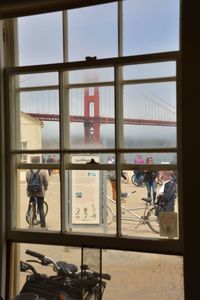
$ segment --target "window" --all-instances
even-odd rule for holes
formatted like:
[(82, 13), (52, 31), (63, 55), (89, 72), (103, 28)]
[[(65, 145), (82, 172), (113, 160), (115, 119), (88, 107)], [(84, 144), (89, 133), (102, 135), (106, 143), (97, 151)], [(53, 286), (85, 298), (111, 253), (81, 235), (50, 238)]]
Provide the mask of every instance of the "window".
[[(51, 229), (58, 233), (71, 236), (71, 232), (83, 233), (101, 233), (109, 238), (111, 234), (124, 239), (128, 236), (134, 238), (139, 235), (145, 239), (146, 233), (126, 230), (125, 219), (133, 219), (129, 209), (124, 211), (120, 204), (121, 194), (126, 192), (131, 198), (126, 201), (137, 201), (138, 205), (147, 194), (146, 188), (133, 194), (133, 187), (124, 184), (120, 177), (121, 172), (125, 171), (130, 181), (134, 181), (133, 170), (138, 168), (135, 158), (139, 155), (143, 156), (144, 164), (138, 167), (143, 173), (147, 168), (158, 173), (162, 171), (172, 171), (177, 175), (177, 110), (179, 103), (179, 52), (161, 52), (158, 47), (153, 56), (151, 50), (145, 51), (146, 55), (116, 57), (117, 53), (105, 54), (104, 57), (113, 56), (107, 60), (100, 60), (91, 56), (87, 61), (78, 61), (90, 53), (85, 49), (84, 56), (74, 56), (72, 60), (77, 60), (76, 66), (71, 60), (74, 47), (72, 40), (77, 38), (72, 34), (75, 24), (97, 42), (104, 28), (118, 28), (119, 32), (110, 43), (110, 49), (114, 50), (118, 36), (119, 55), (126, 44), (124, 39), (119, 38), (122, 31), (125, 39), (128, 30), (127, 23), (130, 18), (130, 10), (134, 12), (131, 20), (137, 20), (136, 11), (144, 12), (148, 7), (141, 3), (126, 1), (122, 4), (113, 3), (100, 6), (94, 6), (63, 12), (19, 18), (18, 27), (19, 63), (26, 57), (28, 66), (7, 69), (8, 92), (10, 104), (8, 112), (13, 121), (9, 125), (11, 136), (9, 151), (14, 169), (10, 168), (13, 191), (10, 195), (13, 207), (24, 207), (19, 203), (24, 199), (20, 179), (25, 170), (35, 166), (26, 158), (40, 155), (39, 168), (57, 171), (57, 179), (54, 183), (54, 190), (58, 205), (62, 212), (57, 211), (57, 223)], [(40, 60), (30, 61), (34, 58), (26, 48), (29, 39), (44, 39), (44, 35), (49, 42), (57, 45), (59, 51), (54, 53), (60, 53), (63, 43), (65, 52), (69, 54), (69, 63), (49, 64), (34, 66)], [(170, 49), (175, 50), (179, 47), (177, 35), (179, 28), (177, 19), (178, 13), (178, 2), (167, 2), (165, 18), (173, 10), (172, 22), (176, 21), (175, 32), (170, 29), (166, 43), (170, 44), (169, 39), (176, 41)], [(118, 203), (109, 203), (109, 199), (113, 197), (109, 180), (109, 171), (115, 171), (117, 180), (116, 189)], [(102, 18), (93, 18), (98, 10), (99, 14), (106, 12), (113, 17), (101, 24)], [(51, 33), (59, 32), (61, 34), (64, 29), (62, 42), (56, 44)], [(91, 50), (94, 43), (77, 39), (75, 44), (82, 50), (79, 45), (87, 45)], [(22, 212), (18, 211), (13, 225), (16, 230), (25, 227), (17, 221)], [(159, 19), (163, 14), (163, 8), (155, 11), (152, 6), (151, 15)], [(36, 55), (41, 59), (46, 52), (41, 43)], [(113, 216), (113, 226), (107, 226), (110, 211)], [(179, 220), (179, 203), (177, 194), (175, 209)], [(140, 225), (140, 219), (134, 214), (135, 229)], [(180, 237), (178, 227), (174, 236), (178, 246)], [(31, 137), (24, 150), (24, 134)], [(54, 161), (50, 166), (47, 158), (52, 155), (56, 156)], [(87, 28), (100, 29), (94, 36)], [(151, 231), (146, 236), (158, 238), (155, 232)], [(153, 163), (150, 167), (147, 163), (147, 157), (152, 157)], [(108, 164), (110, 157), (114, 157), (115, 164)], [(42, 33), (35, 34), (43, 23)], [(60, 62), (60, 54), (56, 59), (48, 62)], [(111, 31), (106, 30), (107, 35), (112, 37)], [(96, 161), (95, 165), (89, 164), (91, 160)], [(156, 5), (156, 1), (152, 1), (152, 5)], [(85, 17), (93, 14), (92, 18)], [(65, 26), (61, 26), (63, 19)], [(133, 50), (128, 54), (135, 54)], [(64, 54), (64, 61), (68, 57)], [(132, 49), (136, 48), (133, 42)], [(117, 20), (117, 7), (119, 16)], [(88, 25), (95, 23), (94, 27)], [(80, 34), (78, 29), (75, 34)], [(51, 19), (51, 26), (48, 25)]]
[[(134, 177), (137, 170), (143, 171), (148, 170), (159, 173), (172, 171), (176, 179), (177, 191), (179, 191), (178, 170), (177, 162), (180, 158), (180, 121), (179, 116), (180, 96), (179, 1), (169, 1), (157, 10), (158, 1), (151, 1), (151, 6), (140, 1), (128, 1), (114, 3), (28, 17), (18, 18), (18, 41), (19, 56), (15, 58), (15, 65), (6, 70), (6, 78), (9, 103), (6, 107), (7, 115), (12, 122), (7, 122), (10, 138), (7, 144), (9, 159), (7, 163), (8, 175), (11, 179), (11, 187), (8, 192), (10, 217), (8, 237), (12, 242), (21, 243), (27, 242), (40, 243), (42, 239), (48, 244), (70, 246), (104, 248), (105, 246), (112, 249), (174, 254), (182, 255), (181, 205), (178, 192), (176, 194), (175, 213), (170, 221), (173, 226), (163, 227), (161, 234), (150, 222), (145, 223), (146, 217), (134, 212), (142, 205), (142, 213), (147, 210), (155, 219), (155, 212), (151, 206), (141, 199), (147, 197), (146, 186), (141, 187), (136, 186)], [(49, 205), (49, 215), (54, 221), (50, 222), (48, 232), (40, 231), (36, 228), (29, 229), (25, 219), (26, 209), (26, 186), (23, 179), (26, 171), (31, 168), (45, 169), (49, 177), (51, 172), (49, 190), (46, 195)], [(117, 201), (113, 201), (112, 186), (108, 178), (112, 170), (116, 177), (116, 195)], [(145, 13), (151, 8), (151, 18), (155, 18), (155, 27), (148, 28), (150, 21)], [(24, 144), (24, 133), (27, 129), (33, 143)], [(36, 155), (40, 157), (40, 162), (36, 165), (28, 159)], [(143, 15), (145, 21), (142, 26), (137, 19), (138, 14)], [(166, 25), (170, 15), (171, 21), (168, 33), (162, 34), (168, 29)], [(138, 155), (142, 156), (144, 163), (138, 163), (136, 159)], [(122, 171), (126, 173), (127, 182), (121, 178)], [(150, 166), (147, 161), (148, 156), (154, 160)], [(157, 36), (156, 41), (153, 35), (148, 36), (151, 31)], [(162, 25), (158, 33), (156, 23)], [(55, 157), (52, 162), (48, 162), (48, 157)], [(138, 32), (129, 29), (138, 26)], [(106, 14), (104, 19), (99, 16)], [(41, 23), (43, 29), (40, 35)]]

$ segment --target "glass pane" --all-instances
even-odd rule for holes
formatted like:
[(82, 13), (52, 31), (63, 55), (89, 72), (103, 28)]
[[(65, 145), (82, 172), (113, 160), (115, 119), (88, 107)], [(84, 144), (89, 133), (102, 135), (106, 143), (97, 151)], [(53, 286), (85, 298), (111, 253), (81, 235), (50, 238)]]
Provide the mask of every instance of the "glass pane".
[[(59, 147), (59, 94), (58, 90), (44, 90), (42, 91), (35, 91), (19, 92), (19, 99), (20, 113), (19, 115), (17, 106), (18, 100), (18, 94), (16, 94), (15, 102), (16, 106), (16, 123), (14, 128), (15, 132), (16, 145), (14, 146), (19, 149), (23, 147), (22, 144), (26, 143), (26, 150), (37, 149), (55, 149)], [(18, 122), (20, 123), (18, 128)]]
[(18, 18), (18, 32), (19, 54), (19, 66), (28, 65), (32, 65), (52, 63), (58, 63), (63, 61), (63, 57), (62, 24), (62, 12), (54, 12), (52, 13), (29, 16)]
[[(76, 232), (109, 233), (115, 233), (116, 225), (116, 220), (113, 220), (112, 226), (108, 227), (108, 222), (111, 222), (108, 219), (108, 211), (109, 209), (107, 205), (110, 194), (110, 182), (106, 178), (108, 171), (103, 171), (91, 169), (89, 167), (85, 170), (74, 170), (65, 172), (66, 182), (66, 194), (67, 216), (70, 217), (66, 220), (67, 228), (68, 230)], [(80, 160), (80, 156), (76, 156), (73, 160)], [(98, 157), (92, 157), (97, 161), (98, 161)]]
[(134, 65), (124, 66), (123, 69), (123, 78), (124, 80), (128, 80), (154, 78), (159, 78), (176, 76), (176, 62), (160, 62), (158, 63), (154, 63), (144, 64)]
[[(26, 154), (26, 152), (20, 155), (19, 154), (18, 161), (20, 163), (27, 163), (31, 165), (31, 163), (42, 164), (47, 163), (51, 163), (52, 165), (52, 169), (53, 169), (55, 173), (56, 171), (55, 167), (58, 168), (60, 161), (60, 155), (58, 154), (48, 154), (50, 153), (41, 154), (35, 155), (37, 154), (31, 154), (27, 152)], [(25, 150), (26, 150), (26, 143), (22, 143), (22, 149)], [(35, 157), (38, 157), (39, 155), (39, 160), (35, 159)]]
[(96, 163), (103, 164), (112, 164), (115, 159), (115, 154), (113, 153), (104, 153), (106, 154), (100, 153), (93, 153), (95, 154), (87, 153), (83, 153), (85, 154), (81, 154), (75, 155), (77, 154), (66, 155), (66, 159), (68, 163), (79, 164), (91, 164), (91, 165)]
[(115, 140), (114, 137), (114, 124), (115, 120), (114, 115), (114, 86), (104, 87), (106, 86), (96, 87), (92, 86), (89, 88), (75, 88), (69, 90), (69, 111), (70, 115), (69, 134), (70, 138), (69, 143), (69, 147), (74, 148), (83, 148), (83, 149), (99, 147), (110, 148), (114, 147)]
[(68, 57), (69, 61), (85, 60), (85, 57), (89, 56), (94, 57), (95, 55), (98, 59), (100, 58), (113, 57), (118, 55), (117, 28), (118, 28), (117, 21), (117, 3), (101, 5), (84, 8), (68, 10)]
[(52, 72), (50, 73), (36, 73), (23, 75), (19, 75), (19, 86), (22, 87), (38, 87), (45, 86), (58, 85), (58, 73), (56, 72)]
[[(15, 244), (13, 248), (19, 252), (17, 256), (13, 255), (13, 257), (17, 257), (17, 259), (14, 263), (14, 271), (17, 276), (14, 276), (15, 280), (15, 285), (17, 290), (16, 293), (22, 292), (23, 287), (23, 293), (31, 292), (25, 289), (26, 285), (25, 284), (27, 280), (27, 275), (31, 276), (29, 275), (33, 272), (30, 270), (24, 271), (20, 270), (20, 261), (25, 263), (29, 260), (33, 259), (39, 262), (39, 259), (25, 253), (28, 250), (33, 251), (43, 255), (53, 260), (58, 264), (62, 262), (64, 268), (67, 264), (71, 269), (69, 270), (77, 270), (80, 277), (81, 255), (81, 248), (75, 247), (55, 246), (39, 244)], [(43, 276), (34, 282), (33, 287), (30, 283), (28, 288), (33, 288), (37, 285), (37, 290), (41, 299), (45, 296), (45, 299), (54, 299), (55, 295), (59, 296), (59, 291), (55, 292), (57, 289), (56, 281), (55, 284), (56, 288), (52, 286), (53, 281), (51, 281), (51, 286), (48, 286), (44, 274), (46, 274), (46, 276), (59, 276), (55, 268), (52, 268), (52, 264), (50, 265), (41, 265), (40, 263), (32, 262), (27, 262), (39, 273)], [(68, 286), (64, 288), (65, 293), (68, 288)], [(66, 294), (63, 293), (63, 300)], [(44, 283), (42, 280), (43, 277)], [(57, 277), (58, 281), (59, 277)]]
[(103, 297), (104, 300), (119, 299), (125, 299), (129, 300), (133, 299), (142, 300), (146, 299), (151, 300), (157, 299), (164, 300), (174, 299), (179, 300), (184, 300), (183, 264), (183, 258), (178, 256), (154, 254), (135, 252), (107, 250), (103, 252), (103, 261), (102, 272), (107, 273), (111, 275), (111, 280), (109, 281), (105, 280), (106, 286)]
[[(152, 254), (135, 252), (109, 250), (103, 251), (102, 254), (102, 260), (103, 264), (102, 269), (102, 273), (110, 275), (110, 281), (108, 276), (103, 280), (105, 287), (103, 294), (103, 299), (107, 300), (116, 299), (131, 299), (135, 298), (139, 300), (146, 299), (150, 300), (157, 299), (158, 295), (161, 300), (175, 299), (180, 300), (184, 299), (183, 266), (183, 261), (182, 257), (169, 255)], [(30, 250), (44, 255), (52, 259), (56, 262), (60, 261), (71, 264), (74, 267), (78, 269), (78, 274), (80, 274), (81, 258), (81, 249), (73, 247), (55, 246), (32, 244), (14, 244), (13, 249), (19, 253), (19, 256), (12, 255), (12, 257), (17, 257), (17, 258), (13, 265), (14, 279), (19, 278), (17, 285), (17, 292), (20, 292), (27, 279), (27, 272), (20, 272), (19, 264), (20, 260), (24, 262), (32, 258), (30, 255), (26, 254), (26, 250)], [(56, 276), (56, 269), (33, 262), (30, 264), (36, 269), (38, 273), (45, 274), (48, 276)], [(98, 257), (99, 249), (87, 249), (94, 257)], [(143, 288), (144, 280), (147, 285), (146, 289)], [(158, 286), (155, 290), (155, 282), (159, 282)], [(93, 264), (90, 270), (93, 271)], [(128, 270), (129, 276), (127, 276), (127, 271)], [(52, 290), (53, 289), (49, 289), (48, 292)]]
[(123, 47), (124, 55), (131, 55), (146, 54), (151, 53), (172, 51), (179, 50), (179, 20), (180, 14), (179, 10), (180, 2), (179, 0), (171, 0), (167, 1), (153, 0), (146, 1), (146, 0), (127, 0), (123, 2)]
[(174, 153), (135, 153), (129, 152), (131, 153), (124, 153), (124, 155), (125, 163), (130, 164), (144, 164), (147, 162), (147, 158), (150, 157), (154, 158), (153, 159), (153, 164), (176, 164), (177, 162), (177, 154), (173, 152)]
[[(42, 191), (34, 192), (31, 189), (28, 193), (27, 189), (28, 187), (27, 179), (30, 178), (31, 174), (30, 170), (24, 170), (17, 170), (17, 188), (15, 192), (16, 197), (15, 212), (14, 220), (16, 220), (16, 227), (19, 228), (35, 230), (42, 230), (41, 225), (46, 225), (47, 229), (52, 230), (60, 230), (60, 178), (59, 173), (54, 171), (52, 174), (49, 174), (48, 170), (40, 170), (40, 177), (42, 180)], [(41, 207), (44, 199), (44, 204), (43, 203), (44, 215), (44, 219), (41, 213)], [(35, 174), (37, 172), (34, 170)], [(43, 199), (40, 197), (45, 197)]]
[(69, 75), (68, 81), (69, 79), (69, 84), (87, 83), (104, 82), (112, 81), (113, 83), (114, 77), (114, 72), (113, 68), (102, 68), (98, 69), (88, 69), (72, 71), (68, 72), (68, 77)]
[[(122, 156), (121, 187), (121, 204), (122, 234), (133, 236), (151, 237), (162, 236), (160, 237), (178, 238), (178, 176), (176, 168), (176, 153), (127, 153)], [(133, 164), (131, 169), (129, 164), (126, 169), (126, 163)]]
[(164, 82), (162, 83), (153, 83), (143, 84), (125, 85), (123, 89), (123, 96), (124, 136), (124, 147), (142, 147), (144, 148), (149, 147), (176, 147), (176, 82)]

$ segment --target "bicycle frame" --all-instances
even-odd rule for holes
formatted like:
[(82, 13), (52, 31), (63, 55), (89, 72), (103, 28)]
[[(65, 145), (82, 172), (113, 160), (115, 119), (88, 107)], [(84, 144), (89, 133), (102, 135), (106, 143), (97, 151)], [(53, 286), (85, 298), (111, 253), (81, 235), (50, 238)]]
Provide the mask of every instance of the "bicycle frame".
[[(124, 221), (131, 221), (138, 222), (137, 227), (136, 225), (135, 229), (139, 227), (142, 224), (148, 224), (148, 222), (147, 215), (150, 210), (150, 208), (152, 208), (148, 202), (145, 202), (145, 204), (143, 206), (134, 208), (128, 208), (122, 205), (121, 206), (122, 213), (121, 214), (121, 220)], [(107, 208), (110, 212), (112, 216), (112, 221), (109, 223), (107, 224), (110, 224), (115, 221), (116, 221), (116, 215), (108, 203), (107, 204)], [(108, 198), (111, 202), (116, 204), (116, 200), (115, 202), (111, 197), (107, 196), (107, 200)], [(143, 212), (142, 216), (141, 216), (134, 212), (137, 211), (143, 211)], [(124, 215), (126, 213), (130, 216), (124, 216)]]

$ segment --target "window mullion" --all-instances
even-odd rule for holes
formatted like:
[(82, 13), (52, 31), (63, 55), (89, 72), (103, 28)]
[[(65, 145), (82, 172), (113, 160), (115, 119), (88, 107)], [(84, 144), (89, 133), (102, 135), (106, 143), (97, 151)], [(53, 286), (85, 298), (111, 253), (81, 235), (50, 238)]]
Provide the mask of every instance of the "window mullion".
[[(67, 110), (64, 99), (64, 75), (62, 71), (60, 71), (59, 74), (59, 94), (60, 122), (60, 150), (64, 149), (66, 140), (66, 114)], [(61, 199), (61, 203), (60, 207), (61, 211), (60, 210), (61, 220), (61, 228), (62, 232), (65, 230), (66, 226), (65, 221), (66, 223), (66, 217), (65, 213), (66, 211), (65, 190), (65, 171), (64, 167), (65, 163), (65, 156), (64, 154), (60, 152), (60, 183), (61, 189), (60, 187)]]
[(117, 220), (116, 218), (117, 225), (116, 223), (117, 232), (117, 236), (121, 236), (121, 201), (120, 194), (121, 196), (120, 176), (121, 171), (120, 158), (120, 154), (119, 150), (122, 143), (122, 126), (123, 122), (122, 105), (122, 99), (121, 94), (122, 92), (119, 84), (120, 84), (120, 71), (118, 67), (115, 67), (115, 145), (116, 165), (116, 192), (117, 194), (116, 211)]

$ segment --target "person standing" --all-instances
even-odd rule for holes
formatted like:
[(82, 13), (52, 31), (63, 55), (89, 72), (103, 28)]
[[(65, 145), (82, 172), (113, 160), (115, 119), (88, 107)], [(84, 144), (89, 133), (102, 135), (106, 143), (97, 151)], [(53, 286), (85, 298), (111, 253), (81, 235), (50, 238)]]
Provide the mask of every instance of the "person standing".
[[(154, 204), (156, 200), (156, 179), (158, 175), (158, 172), (153, 170), (145, 170), (144, 173), (144, 180), (147, 190), (147, 197), (153, 199)], [(153, 164), (153, 159), (152, 157), (148, 157), (146, 160), (146, 164)]]
[[(29, 169), (31, 170), (27, 170), (26, 174), (27, 190), (27, 195), (30, 199), (29, 200), (29, 204), (33, 202), (34, 202), (35, 198), (37, 198), (38, 207), (40, 218), (40, 222), (41, 228), (46, 228), (46, 222), (44, 212), (44, 202), (45, 192), (47, 191), (48, 187), (48, 183), (47, 174), (45, 170), (37, 170)], [(36, 163), (34, 164), (40, 163), (40, 156), (36, 156), (32, 158), (32, 163)]]
[[(116, 171), (114, 170), (110, 170), (108, 173), (108, 178), (110, 182), (111, 186), (112, 194), (112, 198), (115, 202), (116, 200)], [(121, 177), (126, 180), (127, 179), (123, 171), (121, 171)], [(113, 157), (108, 163), (114, 164), (115, 163), (115, 159)], [(121, 202), (125, 202), (125, 199), (121, 199)], [(121, 194), (123, 194), (122, 192)]]
[[(53, 157), (50, 155), (49, 155), (46, 161), (48, 163), (53, 163), (54, 161)], [(48, 173), (50, 177), (52, 173), (52, 169), (48, 169)]]
[(157, 198), (158, 204), (161, 204), (160, 210), (168, 212), (174, 212), (175, 206), (175, 201), (176, 197), (177, 189), (176, 183), (174, 179), (174, 172), (170, 170), (164, 170), (166, 171), (161, 171), (159, 175), (160, 175), (160, 179), (162, 180), (162, 185), (159, 190), (158, 192), (158, 196)]
[[(143, 183), (143, 181), (144, 171), (139, 169), (134, 169), (134, 180), (137, 186), (142, 187)], [(134, 164), (144, 164), (144, 159), (143, 159), (141, 154), (137, 154), (137, 155), (134, 161)]]

